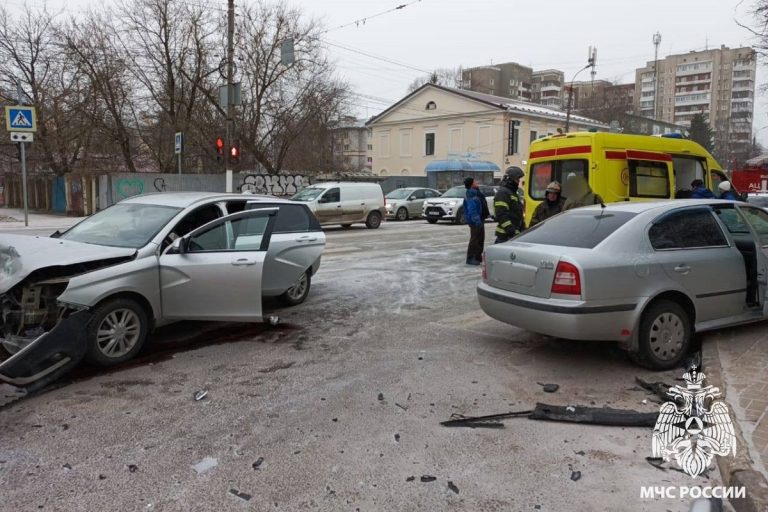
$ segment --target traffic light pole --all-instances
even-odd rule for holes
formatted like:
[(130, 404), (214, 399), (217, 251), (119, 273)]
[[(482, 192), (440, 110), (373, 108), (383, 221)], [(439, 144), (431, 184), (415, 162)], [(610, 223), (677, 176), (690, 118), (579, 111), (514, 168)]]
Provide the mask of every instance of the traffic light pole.
[(229, 148), (233, 145), (234, 135), (234, 95), (233, 86), (234, 64), (234, 24), (235, 20), (234, 7), (234, 0), (228, 0), (228, 21), (227, 44), (227, 115), (225, 145), (225, 166), (227, 177), (231, 176), (232, 170), (230, 152)]

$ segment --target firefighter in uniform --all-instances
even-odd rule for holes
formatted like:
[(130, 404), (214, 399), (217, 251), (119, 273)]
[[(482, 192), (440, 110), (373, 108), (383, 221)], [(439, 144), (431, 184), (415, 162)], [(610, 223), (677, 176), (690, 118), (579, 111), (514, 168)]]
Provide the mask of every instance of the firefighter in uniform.
[(494, 198), (494, 214), (498, 225), (495, 232), (496, 236), (495, 243), (502, 243), (507, 241), (524, 229), (524, 215), (522, 207), (517, 194), (519, 181), (523, 178), (524, 172), (519, 167), (513, 166), (506, 169), (499, 188)]

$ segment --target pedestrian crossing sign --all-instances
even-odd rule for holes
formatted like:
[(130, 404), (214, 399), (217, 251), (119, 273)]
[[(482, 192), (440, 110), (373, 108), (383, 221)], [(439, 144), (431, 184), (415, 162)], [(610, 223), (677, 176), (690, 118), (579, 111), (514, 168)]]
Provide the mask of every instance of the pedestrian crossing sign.
[(10, 132), (36, 132), (36, 116), (35, 107), (27, 106), (5, 106), (6, 129)]

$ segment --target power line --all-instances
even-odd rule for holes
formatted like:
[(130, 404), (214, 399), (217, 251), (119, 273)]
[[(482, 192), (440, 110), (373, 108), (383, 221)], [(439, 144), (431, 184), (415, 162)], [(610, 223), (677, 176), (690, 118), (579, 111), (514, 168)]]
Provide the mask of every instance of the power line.
[(401, 10), (411, 5), (421, 2), (421, 0), (414, 0), (408, 3), (399, 5), (393, 8), (365, 17), (346, 23), (336, 27), (330, 28), (320, 33), (322, 35), (332, 31), (348, 27), (354, 25), (359, 27), (362, 23), (363, 26), (368, 20), (373, 19), (398, 10)]

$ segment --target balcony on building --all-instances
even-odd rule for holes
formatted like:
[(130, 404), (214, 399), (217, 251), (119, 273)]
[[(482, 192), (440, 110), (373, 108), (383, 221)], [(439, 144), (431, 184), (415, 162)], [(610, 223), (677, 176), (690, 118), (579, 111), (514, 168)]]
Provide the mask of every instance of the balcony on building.
[(706, 62), (695, 62), (683, 64), (678, 65), (676, 71), (676, 76), (680, 77), (681, 76), (695, 75), (705, 73), (712, 72), (712, 61)]

